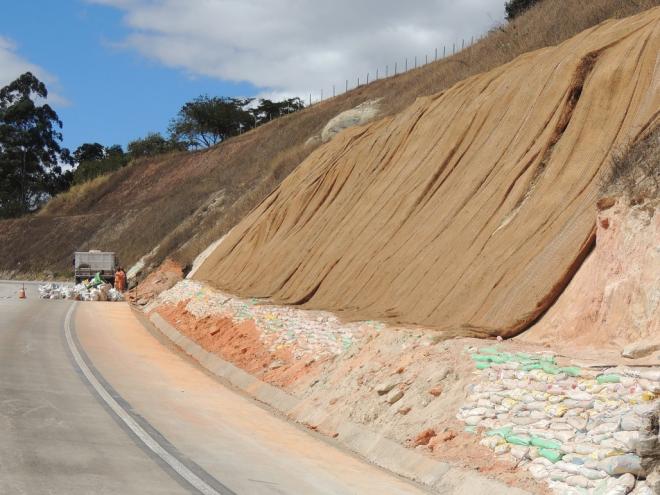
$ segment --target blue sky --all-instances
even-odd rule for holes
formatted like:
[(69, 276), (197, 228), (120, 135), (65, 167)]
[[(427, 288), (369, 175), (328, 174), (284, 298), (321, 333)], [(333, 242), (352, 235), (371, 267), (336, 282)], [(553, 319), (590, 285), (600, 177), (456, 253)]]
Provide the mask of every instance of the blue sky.
[(105, 145), (120, 144), (125, 147), (128, 141), (152, 131), (165, 132), (170, 118), (174, 116), (183, 103), (203, 93), (223, 95), (252, 95), (256, 93), (255, 87), (248, 83), (234, 83), (197, 75), (193, 76), (176, 69), (167, 68), (138, 54), (117, 46), (128, 33), (121, 20), (123, 13), (111, 7), (84, 3), (76, 0), (7, 2), (3, 7), (3, 15), (0, 19), (0, 34), (15, 42), (18, 55), (43, 68), (56, 79), (47, 86), (61, 96), (52, 103), (64, 124), (63, 130), (65, 146), (74, 149), (83, 142), (100, 142)]
[(0, 87), (27, 70), (35, 72), (47, 85), (52, 96), (49, 101), (63, 120), (64, 145), (72, 149), (84, 142), (99, 142), (105, 145), (122, 144), (156, 130), (165, 134), (169, 121), (184, 103), (201, 94), (216, 96), (261, 96), (274, 98), (313, 95), (313, 100), (332, 94), (332, 86), (343, 89), (346, 78), (353, 84), (358, 75), (363, 82), (368, 71), (372, 79), (378, 67), (383, 75), (385, 65), (403, 67), (404, 57), (422, 59), (436, 48), (477, 37), (504, 20), (504, 0), (421, 0), (409, 3), (398, 0), (335, 0), (326, 3), (315, 0), (27, 0), (4, 2), (0, 26)]

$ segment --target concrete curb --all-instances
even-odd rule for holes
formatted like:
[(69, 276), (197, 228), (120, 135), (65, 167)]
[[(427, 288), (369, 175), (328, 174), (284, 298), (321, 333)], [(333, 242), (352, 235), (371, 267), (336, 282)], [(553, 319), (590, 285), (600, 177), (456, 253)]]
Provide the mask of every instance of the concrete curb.
[(153, 311), (149, 318), (153, 325), (172, 342), (197, 361), (211, 373), (228, 381), (237, 388), (299, 423), (317, 425), (321, 431), (333, 431), (339, 433), (335, 441), (371, 462), (396, 474), (423, 484), (445, 494), (524, 495), (528, 492), (485, 477), (424, 456), (362, 426), (308, 404), (276, 387), (259, 380), (236, 366), (209, 352), (181, 333), (157, 313)]

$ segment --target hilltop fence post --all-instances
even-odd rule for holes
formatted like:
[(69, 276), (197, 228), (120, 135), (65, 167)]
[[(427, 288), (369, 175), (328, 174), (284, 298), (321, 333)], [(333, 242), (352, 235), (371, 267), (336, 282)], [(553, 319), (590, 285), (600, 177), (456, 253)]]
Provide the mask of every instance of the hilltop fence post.
[(368, 86), (369, 82), (369, 73), (367, 73), (366, 79), (366, 83)]
[(376, 74), (376, 80), (380, 79), (379, 78), (379, 70), (377, 67)]
[(452, 55), (456, 54), (455, 53), (456, 46), (455, 41), (452, 46)]
[(358, 75), (357, 78), (357, 86), (355, 87), (359, 87), (360, 85), (360, 80)]
[(464, 50), (465, 45), (465, 41), (466, 40), (462, 39), (461, 48), (461, 50)]
[(417, 56), (414, 56), (414, 67), (416, 70), (417, 66)]
[(389, 77), (389, 65), (386, 65), (386, 72), (385, 76), (386, 78)]
[(443, 58), (446, 58), (446, 45), (443, 45)]
[(346, 87), (345, 92), (348, 92), (348, 79), (346, 79)]
[(333, 98), (336, 96), (335, 87), (334, 83), (333, 86)]
[(397, 64), (399, 63), (395, 62), (394, 71), (394, 73), (395, 77), (397, 74)]
[(309, 97), (309, 106), (313, 105), (312, 104), (312, 96), (310, 92)]
[(437, 61), (438, 55), (438, 49), (436, 46), (435, 51), (434, 61)]
[(404, 72), (407, 72), (408, 70), (408, 59), (406, 56), (405, 61), (405, 68)]

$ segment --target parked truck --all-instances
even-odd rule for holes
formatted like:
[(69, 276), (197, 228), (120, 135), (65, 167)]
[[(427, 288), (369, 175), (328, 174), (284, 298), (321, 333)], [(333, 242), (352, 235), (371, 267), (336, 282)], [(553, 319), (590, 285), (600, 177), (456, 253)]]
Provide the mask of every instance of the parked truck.
[(102, 279), (109, 283), (113, 283), (114, 279), (114, 275), (117, 267), (117, 260), (114, 252), (103, 252), (99, 250), (91, 250), (87, 252), (75, 252), (74, 257), (74, 269), (75, 283), (77, 284), (86, 279), (90, 279), (98, 273)]

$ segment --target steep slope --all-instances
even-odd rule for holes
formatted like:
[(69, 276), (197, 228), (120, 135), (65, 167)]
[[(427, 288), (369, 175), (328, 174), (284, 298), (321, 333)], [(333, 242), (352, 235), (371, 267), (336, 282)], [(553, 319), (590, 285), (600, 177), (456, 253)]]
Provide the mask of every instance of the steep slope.
[(372, 82), (256, 129), (203, 152), (176, 154), (136, 162), (104, 178), (59, 196), (37, 215), (0, 222), (0, 271), (17, 276), (44, 276), (38, 272), (46, 270), (65, 276), (71, 271), (71, 252), (76, 249), (98, 248), (117, 251), (124, 264), (131, 265), (149, 252), (145, 272), (170, 255), (183, 265), (189, 265), (194, 257), (223, 235), (260, 202), (305, 158), (318, 146), (320, 130), (335, 116), (364, 102), (376, 99), (382, 115), (392, 115), (409, 106), (419, 96), (435, 94), (468, 77), (494, 68), (528, 51), (556, 44), (608, 18), (629, 16), (659, 4), (659, 0), (638, 0), (631, 2), (616, 0), (591, 0), (585, 3), (566, 0), (544, 0), (511, 22), (492, 30), (481, 40), (455, 55), (393, 77)]
[(437, 327), (453, 333), (512, 336), (524, 329), (552, 304), (594, 244), (597, 180), (614, 148), (636, 137), (658, 120), (660, 104), (657, 54), (660, 50), (660, 8), (624, 20), (605, 22), (553, 48), (539, 50), (489, 72), (468, 79), (440, 94), (420, 99), (399, 114), (343, 133), (314, 152), (257, 208), (234, 229), (201, 266), (195, 277), (237, 294), (271, 298), (277, 302), (334, 310), (348, 318), (373, 319)]
[(630, 344), (641, 341), (647, 349), (660, 344), (660, 242), (660, 127), (656, 127), (648, 136), (618, 156), (618, 173), (605, 182), (604, 196), (598, 201), (597, 234), (596, 246), (568, 286), (549, 310), (528, 330), (517, 338), (522, 342), (541, 343), (570, 354), (576, 347), (601, 350), (609, 348), (618, 351)]

